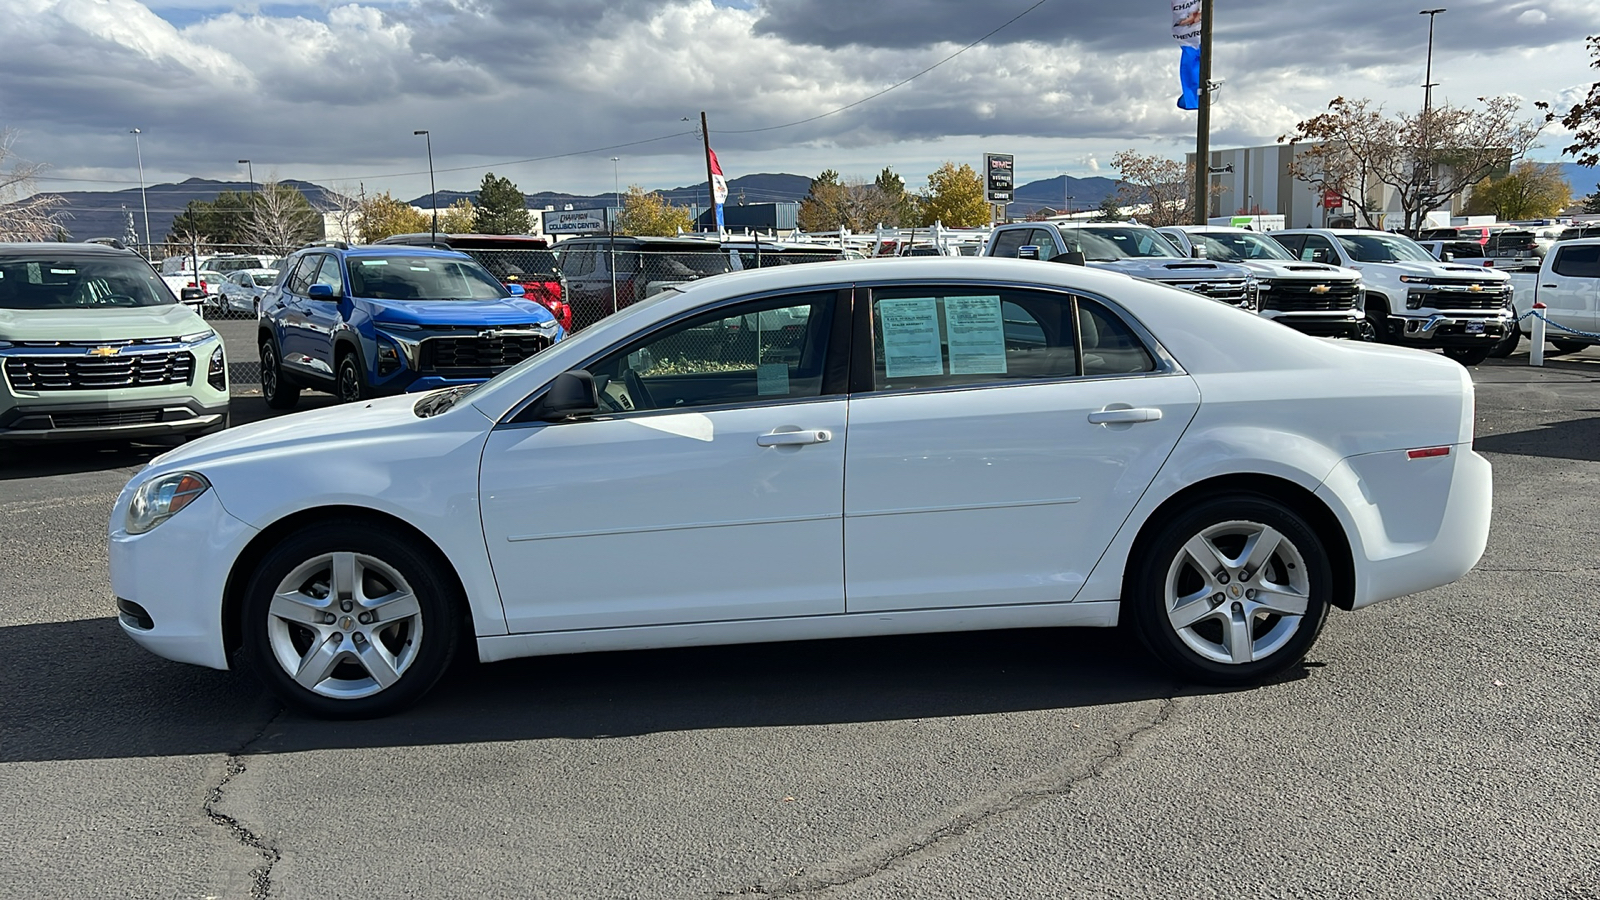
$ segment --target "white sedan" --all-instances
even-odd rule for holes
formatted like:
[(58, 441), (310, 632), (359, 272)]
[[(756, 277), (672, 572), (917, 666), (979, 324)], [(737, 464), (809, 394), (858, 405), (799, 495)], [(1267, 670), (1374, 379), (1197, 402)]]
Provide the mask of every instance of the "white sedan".
[(221, 285), (218, 302), (223, 312), (241, 312), (259, 316), (261, 298), (275, 283), (279, 274), (277, 270), (268, 268), (251, 268), (236, 270), (229, 273)]
[(327, 717), (384, 715), (418, 700), (463, 648), (485, 661), (570, 652), (1018, 627), (1115, 626), (1124, 615), (1157, 657), (1187, 678), (1249, 684), (1298, 664), (1333, 607), (1348, 610), (1456, 581), (1480, 559), (1490, 523), (1491, 466), (1472, 450), (1473, 389), (1465, 369), (1445, 358), (1403, 348), (1316, 339), (1189, 293), (1111, 273), (1030, 261), (926, 258), (777, 267), (699, 280), (628, 308), (483, 384), (277, 418), (202, 439), (156, 459), (123, 490), (110, 519), (111, 579), (124, 631), (169, 659), (225, 669), (237, 657), (292, 705)]

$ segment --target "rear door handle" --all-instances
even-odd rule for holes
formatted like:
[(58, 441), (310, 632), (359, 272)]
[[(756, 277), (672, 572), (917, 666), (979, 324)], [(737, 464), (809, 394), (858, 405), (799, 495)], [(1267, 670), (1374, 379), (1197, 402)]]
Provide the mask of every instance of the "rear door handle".
[(1162, 419), (1162, 411), (1158, 408), (1117, 408), (1099, 410), (1088, 414), (1088, 421), (1092, 424), (1115, 424), (1148, 422)]
[(831, 440), (831, 432), (827, 430), (808, 430), (806, 431), (793, 431), (773, 432), (759, 436), (757, 440), (758, 445), (765, 447), (776, 446), (790, 446), (823, 443)]

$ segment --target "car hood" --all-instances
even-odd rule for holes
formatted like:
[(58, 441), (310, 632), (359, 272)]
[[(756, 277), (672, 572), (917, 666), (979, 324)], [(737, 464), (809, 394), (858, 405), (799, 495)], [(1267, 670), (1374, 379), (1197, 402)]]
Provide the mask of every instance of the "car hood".
[(1178, 258), (1167, 259), (1155, 258), (1131, 258), (1116, 260), (1087, 262), (1088, 266), (1122, 273), (1135, 277), (1159, 281), (1190, 280), (1210, 278), (1247, 278), (1250, 274), (1249, 269), (1236, 264)]
[(1370, 266), (1398, 275), (1409, 275), (1431, 277), (1478, 277), (1488, 280), (1509, 280), (1505, 273), (1490, 268), (1475, 266), (1454, 265), (1446, 263), (1432, 263), (1405, 261), (1389, 263), (1357, 263), (1351, 268), (1364, 269)]
[(206, 323), (187, 306), (179, 304), (125, 308), (28, 309), (24, 310), (0, 309), (0, 340), (25, 341), (112, 341), (176, 337), (208, 330)]
[(546, 308), (536, 302), (520, 298), (509, 297), (494, 300), (474, 301), (401, 301), (362, 299), (363, 303), (371, 305), (374, 322), (418, 325), (493, 325), (538, 324), (554, 322), (554, 318)]
[(1248, 260), (1240, 263), (1259, 277), (1286, 279), (1298, 278), (1324, 281), (1335, 280), (1342, 281), (1359, 279), (1358, 273), (1339, 267), (1321, 263), (1316, 263), (1280, 260)]

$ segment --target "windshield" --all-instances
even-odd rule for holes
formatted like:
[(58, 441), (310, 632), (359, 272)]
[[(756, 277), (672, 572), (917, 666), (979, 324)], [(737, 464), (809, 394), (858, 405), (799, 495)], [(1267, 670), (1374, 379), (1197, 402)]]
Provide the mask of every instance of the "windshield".
[(146, 264), (135, 259), (29, 258), (0, 258), (0, 309), (21, 309), (149, 307), (175, 304), (177, 300), (160, 276)]
[(1068, 249), (1080, 249), (1087, 260), (1108, 261), (1130, 258), (1181, 258), (1167, 241), (1152, 228), (1126, 226), (1110, 228), (1088, 226), (1080, 228), (1062, 229), (1061, 233)]
[(1416, 243), (1402, 236), (1386, 234), (1359, 234), (1355, 235), (1341, 235), (1337, 238), (1348, 254), (1354, 261), (1372, 263), (1389, 263), (1410, 261), (1419, 262), (1436, 262), (1433, 256)]
[(262, 260), (257, 257), (236, 258), (232, 259), (219, 257), (211, 260), (206, 267), (215, 271), (226, 274), (245, 269), (262, 268)]
[(257, 271), (253, 271), (250, 277), (255, 285), (264, 287), (274, 285), (278, 279), (279, 273), (274, 270), (264, 269)]
[(470, 260), (422, 256), (386, 256), (379, 258), (347, 257), (351, 296), (385, 300), (421, 301), (488, 300), (509, 297), (508, 291), (477, 263)]
[(1238, 262), (1250, 260), (1296, 260), (1277, 241), (1259, 234), (1244, 232), (1205, 232), (1190, 234), (1191, 238), (1199, 238), (1203, 243), (1208, 259), (1226, 262)]

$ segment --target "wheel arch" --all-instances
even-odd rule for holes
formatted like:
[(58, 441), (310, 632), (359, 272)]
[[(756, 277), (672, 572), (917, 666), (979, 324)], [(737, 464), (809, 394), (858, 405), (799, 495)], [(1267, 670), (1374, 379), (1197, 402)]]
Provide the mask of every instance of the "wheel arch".
[(1274, 475), (1239, 473), (1216, 476), (1185, 487), (1166, 499), (1144, 520), (1132, 544), (1124, 566), (1122, 597), (1129, 597), (1129, 579), (1161, 526), (1184, 508), (1204, 499), (1215, 496), (1249, 494), (1282, 503), (1304, 517), (1322, 542), (1331, 562), (1334, 587), (1333, 606), (1349, 611), (1353, 608), (1355, 593), (1354, 557), (1348, 538), (1336, 514), (1315, 494), (1295, 482)]
[(475, 630), (471, 607), (461, 574), (436, 542), (425, 533), (397, 516), (369, 508), (341, 505), (308, 508), (294, 512), (269, 525), (254, 536), (236, 558), (227, 576), (221, 610), (221, 625), (225, 655), (231, 656), (242, 644), (241, 608), (251, 580), (266, 555), (286, 537), (303, 527), (332, 519), (344, 519), (402, 534), (430, 557), (440, 573), (456, 591), (456, 606), (461, 619), (460, 635), (463, 646), (456, 649), (476, 654), (474, 642)]

